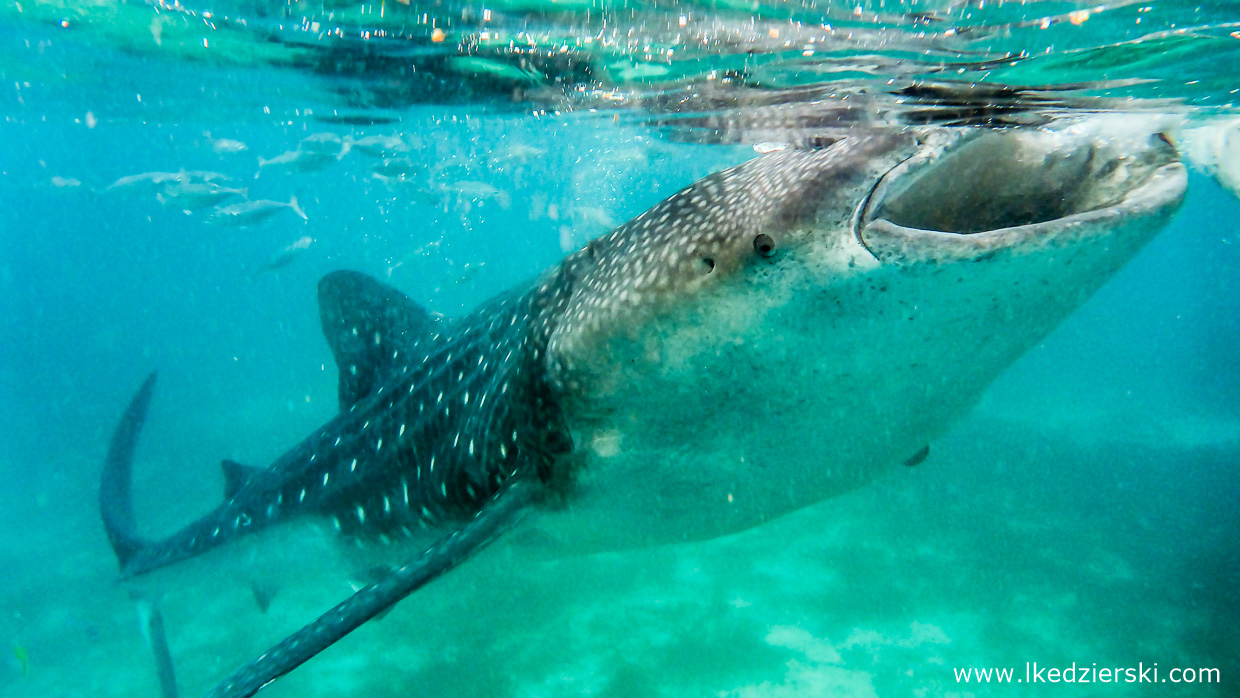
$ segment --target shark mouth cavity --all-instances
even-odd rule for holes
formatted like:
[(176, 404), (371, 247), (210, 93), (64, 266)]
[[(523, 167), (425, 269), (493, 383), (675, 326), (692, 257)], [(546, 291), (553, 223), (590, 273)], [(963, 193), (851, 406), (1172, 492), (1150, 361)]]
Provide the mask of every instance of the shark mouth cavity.
[(1069, 131), (991, 131), (939, 145), (929, 145), (882, 176), (858, 212), (855, 231), (859, 241), (877, 257), (932, 258), (973, 256), (1009, 246), (1035, 236), (1050, 240), (1099, 228), (1087, 223), (1108, 220), (1115, 223), (1154, 216), (1174, 208), (1182, 197), (1186, 173), (1173, 146), (1160, 134), (1141, 133), (1103, 136), (1097, 132)]

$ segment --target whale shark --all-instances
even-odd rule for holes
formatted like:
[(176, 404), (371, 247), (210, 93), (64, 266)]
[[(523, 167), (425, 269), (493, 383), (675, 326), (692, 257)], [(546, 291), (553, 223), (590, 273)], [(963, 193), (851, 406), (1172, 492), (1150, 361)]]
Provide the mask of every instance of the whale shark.
[(1045, 336), (1139, 251), (1172, 218), (1184, 195), (1187, 174), (1171, 141), (1138, 117), (1060, 118), (1037, 129), (942, 128), (868, 129), (810, 147), (777, 150), (701, 179), (571, 254), (543, 274), (455, 319), (432, 314), (398, 290), (356, 271), (333, 271), (317, 285), (321, 325), (339, 369), (339, 413), (264, 468), (224, 461), (224, 503), (165, 539), (148, 541), (137, 529), (130, 492), (134, 452), (154, 395), (154, 373), (131, 400), (112, 438), (103, 468), (100, 503), (104, 526), (125, 578), (154, 570), (294, 517), (326, 517), (345, 537), (394, 541), (414, 551), (405, 561), (221, 681), (206, 695), (233, 698), (253, 694), (497, 539), (565, 555), (704, 540), (743, 530), (863, 485), (890, 470), (918, 463), (1002, 370)]

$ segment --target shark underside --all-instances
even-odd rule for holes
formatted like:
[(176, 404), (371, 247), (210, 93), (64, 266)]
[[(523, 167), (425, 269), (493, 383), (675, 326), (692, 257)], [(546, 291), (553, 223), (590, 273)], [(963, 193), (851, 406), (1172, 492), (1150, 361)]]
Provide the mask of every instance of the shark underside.
[(105, 463), (100, 498), (103, 521), (125, 576), (139, 575), (296, 516), (328, 516), (344, 534), (410, 540), (421, 552), (226, 678), (208, 696), (249, 696), (513, 528), (513, 539), (573, 553), (699, 540), (736, 532), (868, 482), (890, 467), (920, 462), (927, 446), (968, 410), (992, 378), (1076, 308), (1165, 224), (1182, 199), (1186, 177), (1174, 148), (1148, 125), (1128, 119), (1098, 117), (1052, 123), (1038, 130), (926, 129), (849, 134), (824, 148), (776, 151), (700, 180), (578, 251), (535, 280), (455, 320), (432, 315), (398, 291), (358, 272), (334, 272), (318, 284), (322, 327), (339, 369), (340, 413), (263, 469), (225, 461), (225, 502), (165, 540), (148, 541), (137, 532), (129, 490), (133, 453), (154, 392), (154, 375), (143, 384), (117, 427)]

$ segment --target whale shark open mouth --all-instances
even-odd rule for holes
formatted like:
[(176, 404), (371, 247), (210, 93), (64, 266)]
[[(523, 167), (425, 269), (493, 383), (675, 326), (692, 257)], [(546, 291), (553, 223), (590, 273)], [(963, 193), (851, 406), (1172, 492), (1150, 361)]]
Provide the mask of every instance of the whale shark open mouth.
[(1035, 236), (1049, 238), (1095, 228), (1084, 223), (1105, 219), (1146, 217), (1180, 201), (1186, 176), (1175, 149), (1162, 134), (1123, 134), (1113, 137), (1090, 133), (1024, 130), (987, 132), (961, 143), (930, 144), (883, 175), (857, 213), (855, 232), (859, 241), (878, 258), (959, 257), (992, 251)]

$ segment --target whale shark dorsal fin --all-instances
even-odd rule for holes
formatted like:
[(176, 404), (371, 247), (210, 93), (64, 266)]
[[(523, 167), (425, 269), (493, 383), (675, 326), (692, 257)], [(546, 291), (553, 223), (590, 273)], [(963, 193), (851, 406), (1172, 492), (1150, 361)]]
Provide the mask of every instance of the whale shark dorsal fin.
[(381, 385), (384, 380), (410, 360), (411, 355), (426, 354), (440, 320), (397, 290), (361, 273), (350, 271), (336, 271), (324, 277), (318, 287), (321, 326), (339, 369), (339, 399), (341, 412), (346, 411)]
[(225, 499), (230, 499), (238, 493), (243, 487), (254, 479), (258, 474), (264, 472), (263, 468), (245, 465), (229, 459), (221, 461), (221, 466), (225, 481), (225, 490), (224, 495)]

